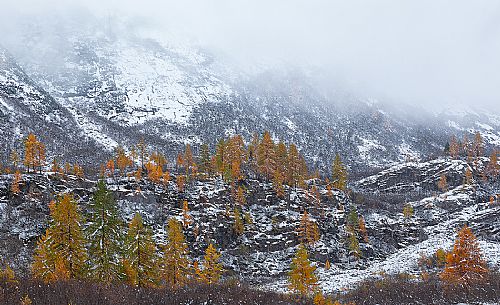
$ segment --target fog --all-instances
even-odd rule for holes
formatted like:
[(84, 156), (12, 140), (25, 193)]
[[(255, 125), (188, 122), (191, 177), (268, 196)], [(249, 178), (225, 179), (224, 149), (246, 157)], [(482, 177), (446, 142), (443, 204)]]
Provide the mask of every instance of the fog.
[(429, 107), (462, 105), (500, 108), (500, 1), (466, 0), (423, 0), (415, 1), (393, 0), (363, 1), (307, 0), (157, 0), (69, 1), (0, 0), (0, 42), (15, 39), (26, 20), (35, 17), (68, 15), (73, 22), (76, 16), (90, 14), (106, 18), (112, 17), (130, 20), (137, 30), (163, 35), (165, 39), (182, 40), (223, 54), (244, 68), (265, 63), (272, 63), (284, 66), (319, 67), (329, 77), (322, 83), (332, 87), (342, 86), (353, 93), (395, 103), (409, 103)]

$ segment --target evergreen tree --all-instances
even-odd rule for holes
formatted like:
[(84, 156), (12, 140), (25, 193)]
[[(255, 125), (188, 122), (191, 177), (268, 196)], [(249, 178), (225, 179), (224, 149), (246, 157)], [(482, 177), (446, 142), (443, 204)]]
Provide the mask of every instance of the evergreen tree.
[(459, 232), (453, 248), (453, 251), (446, 256), (446, 265), (444, 270), (439, 277), (450, 284), (454, 284), (469, 287), (473, 284), (484, 280), (488, 272), (486, 264), (482, 257), (478, 242), (476, 238), (468, 226), (464, 226)]
[(345, 191), (347, 186), (347, 170), (343, 163), (342, 162), (339, 154), (336, 154), (333, 165), (332, 170), (332, 184), (334, 188)]
[(317, 290), (318, 282), (318, 278), (315, 273), (316, 267), (312, 265), (309, 260), (307, 251), (304, 245), (301, 244), (298, 249), (292, 262), (289, 274), (289, 289), (294, 293), (304, 296), (312, 295)]
[(32, 267), (33, 275), (45, 281), (50, 281), (67, 278), (83, 278), (86, 274), (85, 265), (87, 258), (84, 236), (80, 224), (82, 221), (82, 217), (79, 212), (77, 204), (72, 195), (65, 194), (57, 198), (57, 202), (53, 202), (49, 205), (51, 218), (49, 227), (44, 235), (38, 242)]
[(218, 282), (223, 272), (223, 268), (219, 261), (221, 255), (212, 244), (209, 244), (205, 252), (203, 264), (203, 269), (197, 271), (201, 281), (207, 284), (213, 284)]
[(150, 229), (144, 225), (141, 215), (137, 212), (131, 221), (130, 221), (126, 239), (125, 240), (124, 259), (123, 263), (127, 280), (130, 285), (140, 287), (156, 287), (158, 280), (158, 261), (156, 251), (156, 246), (153, 240), (153, 235)]
[(173, 288), (181, 287), (187, 284), (190, 274), (190, 263), (188, 257), (189, 252), (185, 237), (182, 231), (182, 226), (178, 220), (171, 218), (168, 222), (168, 226), (167, 230), (168, 234), (168, 238), (167, 243), (164, 249), (162, 271), (162, 276), (167, 286)]
[(100, 180), (97, 184), (97, 190), (94, 192), (93, 197), (89, 204), (89, 225), (86, 229), (87, 240), (89, 241), (89, 260), (90, 276), (99, 281), (106, 283), (110, 283), (118, 279), (121, 267), (119, 258), (122, 241), (121, 230), (122, 226), (122, 222), (118, 215), (118, 211), (116, 205), (113, 195), (108, 189), (104, 181)]
[(201, 144), (200, 155), (200, 171), (206, 175), (206, 176), (210, 176), (212, 173), (210, 158), (209, 146), (207, 144), (203, 144), (202, 146)]
[(303, 174), (301, 166), (301, 159), (297, 148), (294, 144), (290, 144), (288, 154), (288, 171), (287, 169), (288, 176), (287, 178), (288, 184), (296, 189), (302, 183), (303, 179)]

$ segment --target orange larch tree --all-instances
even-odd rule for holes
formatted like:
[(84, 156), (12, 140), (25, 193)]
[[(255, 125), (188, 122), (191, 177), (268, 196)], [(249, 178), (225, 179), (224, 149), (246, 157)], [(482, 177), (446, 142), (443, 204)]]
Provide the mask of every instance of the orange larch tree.
[(488, 273), (488, 269), (485, 262), (482, 258), (482, 254), (477, 240), (471, 229), (466, 224), (458, 233), (453, 249), (446, 257), (446, 265), (444, 270), (440, 275), (441, 279), (450, 284), (459, 285), (469, 287), (473, 284), (484, 280)]

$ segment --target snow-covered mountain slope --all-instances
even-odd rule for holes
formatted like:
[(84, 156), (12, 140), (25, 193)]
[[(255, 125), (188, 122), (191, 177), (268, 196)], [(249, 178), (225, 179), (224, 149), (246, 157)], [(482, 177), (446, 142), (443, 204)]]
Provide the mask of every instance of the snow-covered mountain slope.
[[(173, 157), (186, 142), (196, 146), (204, 142), (214, 145), (221, 137), (240, 132), (248, 141), (255, 132), (271, 131), (275, 139), (296, 143), (310, 164), (327, 172), (335, 154), (339, 152), (355, 172), (369, 172), (371, 168), (381, 168), (403, 161), (415, 161), (442, 154), (443, 148), (450, 135), (455, 133), (460, 139), (465, 132), (471, 139), (473, 132), (480, 131), (490, 148), (500, 144), (500, 121), (496, 115), (485, 112), (464, 112), (450, 111), (435, 113), (416, 108), (398, 109), (351, 94), (331, 94), (316, 85), (315, 80), (321, 72), (296, 68), (260, 67), (251, 72), (242, 70), (222, 56), (194, 46), (156, 40), (121, 25), (114, 31), (99, 23), (88, 25), (51, 23), (45, 19), (42, 26), (30, 26), (21, 40), (23, 44), (7, 43), (14, 55), (8, 60), (23, 68), (24, 73), (52, 100), (36, 116), (41, 118), (62, 116), (49, 107), (54, 101), (71, 121), (69, 128), (97, 145), (104, 155), (118, 145), (131, 146), (144, 136), (148, 144)], [(19, 78), (3, 84), (6, 91), (24, 86)]]

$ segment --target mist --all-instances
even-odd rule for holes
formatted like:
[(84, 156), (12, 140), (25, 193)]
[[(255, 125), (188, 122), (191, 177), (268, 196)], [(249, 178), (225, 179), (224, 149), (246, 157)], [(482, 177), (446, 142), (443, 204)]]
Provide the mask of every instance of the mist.
[(78, 22), (91, 15), (103, 18), (120, 18), (128, 21), (136, 31), (195, 45), (216, 52), (242, 68), (250, 70), (254, 65), (267, 65), (309, 67), (323, 71), (323, 86), (334, 88), (340, 86), (357, 95), (396, 104), (412, 104), (431, 108), (463, 106), (500, 109), (500, 1), (461, 1), (424, 0), (418, 1), (384, 0), (377, 1), (295, 0), (201, 0), (163, 1), (145, 0), (141, 1), (123, 0), (101, 1), (93, 0), (79, 1), (31, 0), (11, 1), (3, 0), (0, 13), (0, 44), (8, 45), (19, 36), (32, 18), (62, 18), (62, 22)]

